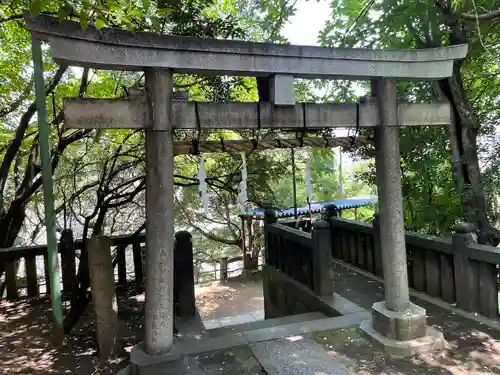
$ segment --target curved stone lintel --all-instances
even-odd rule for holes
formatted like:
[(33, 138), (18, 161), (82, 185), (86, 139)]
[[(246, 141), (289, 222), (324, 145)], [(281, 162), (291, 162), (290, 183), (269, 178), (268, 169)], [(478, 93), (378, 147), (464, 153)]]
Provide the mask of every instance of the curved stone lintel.
[(274, 44), (160, 35), (142, 32), (134, 33), (116, 29), (105, 29), (99, 30), (90, 27), (83, 31), (78, 23), (67, 21), (60, 22), (53, 17), (43, 16), (36, 17), (25, 16), (27, 25), (36, 37), (49, 41), (55, 60), (69, 64), (97, 68), (121, 70), (140, 70), (146, 67), (166, 67), (179, 72), (224, 75), (263, 76), (279, 73), (305, 78), (333, 78), (364, 79), (372, 77), (388, 77), (408, 79), (441, 79), (452, 75), (452, 65), (454, 60), (464, 58), (467, 52), (467, 46), (463, 45), (446, 48), (411, 50), (346, 49)]

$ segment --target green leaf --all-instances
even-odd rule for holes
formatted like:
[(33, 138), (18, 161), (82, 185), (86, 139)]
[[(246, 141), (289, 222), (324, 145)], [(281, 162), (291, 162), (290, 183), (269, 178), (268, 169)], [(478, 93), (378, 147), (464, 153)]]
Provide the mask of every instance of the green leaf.
[(41, 12), (42, 6), (42, 0), (32, 0), (30, 7), (30, 11), (34, 16), (38, 16)]
[(143, 6), (145, 10), (148, 10), (150, 7), (150, 0), (143, 0)]
[(130, 25), (132, 23), (130, 19), (128, 17), (124, 16), (120, 18), (121, 23), (124, 25)]
[(106, 21), (102, 18), (98, 17), (100, 18), (97, 18), (95, 22), (95, 26), (97, 29), (101, 29), (102, 28), (106, 25)]
[(84, 12), (81, 12), (80, 17), (80, 23), (83, 30), (85, 30), (88, 26), (88, 13)]
[(112, 3), (108, 6), (109, 10), (109, 11), (113, 12), (117, 12), (121, 10), (122, 8), (123, 7), (119, 4), (115, 3)]
[(68, 3), (66, 3), (58, 9), (58, 16), (59, 20), (61, 20), (65, 19), (72, 13), (73, 9), (73, 7)]
[(165, 15), (169, 14), (172, 10), (171, 8), (160, 8), (162, 9), (158, 9), (157, 14), (160, 15)]

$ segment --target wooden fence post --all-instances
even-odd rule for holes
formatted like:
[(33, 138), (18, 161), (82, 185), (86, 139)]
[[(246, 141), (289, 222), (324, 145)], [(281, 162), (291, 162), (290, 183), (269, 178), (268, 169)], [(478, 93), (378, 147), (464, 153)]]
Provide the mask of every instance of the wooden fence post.
[(25, 257), (26, 278), (27, 284), (27, 292), (29, 297), (38, 297), (39, 293), (38, 286), (38, 281), (36, 263), (36, 256), (32, 255), (34, 256), (29, 256)]
[(229, 258), (228, 257), (224, 257), (219, 259), (219, 276), (220, 282), (223, 282), (227, 280), (228, 276), (228, 262)]
[(141, 243), (138, 239), (133, 244), (133, 260), (134, 264), (135, 282), (138, 283), (142, 282), (144, 277), (143, 274), (142, 254)]
[(180, 231), (175, 234), (174, 261), (174, 305), (176, 315), (180, 317), (190, 317), (196, 315), (193, 264), (193, 247), (191, 239), (192, 237), (190, 233), (186, 231)]
[(457, 306), (462, 309), (473, 312), (476, 308), (477, 304), (474, 301), (479, 297), (473, 294), (479, 292), (475, 286), (477, 280), (474, 274), (474, 270), (468, 257), (468, 246), (477, 243), (476, 227), (472, 224), (468, 223), (461, 223), (455, 226), (455, 232), (452, 237), (454, 256), (455, 288), (456, 294)]
[(331, 296), (333, 293), (333, 275), (331, 249), (331, 236), (330, 225), (324, 220), (313, 222), (312, 233), (312, 241), (313, 285), (313, 291), (319, 296)]
[(62, 268), (62, 278), (64, 298), (67, 300), (71, 300), (71, 296), (75, 285), (76, 268), (75, 261), (75, 247), (74, 243), (73, 234), (70, 229), (64, 229), (61, 234), (60, 241), (61, 262)]
[(118, 270), (118, 284), (123, 285), (127, 284), (126, 265), (126, 250), (127, 246), (124, 246), (121, 244), (117, 246), (116, 247), (117, 266)]
[(339, 210), (336, 205), (330, 204), (332, 205), (326, 205), (322, 214), (322, 219), (329, 224), (330, 238), (330, 247), (331, 257), (341, 259), (342, 249), (342, 239), (338, 235), (336, 228), (334, 228), (333, 221), (336, 217), (339, 217)]
[(110, 241), (109, 237), (103, 236), (89, 238), (87, 244), (90, 280), (92, 295), (92, 301), (96, 317), (96, 326), (99, 357), (103, 361), (108, 359), (115, 354), (117, 342), (118, 323), (117, 306), (112, 260), (110, 248)]
[(270, 246), (273, 246), (272, 245), (269, 240), (269, 235), (267, 231), (266, 227), (273, 224), (277, 222), (277, 217), (275, 211), (272, 209), (266, 209), (264, 215), (264, 241), (265, 249), (264, 247), (265, 257), (265, 263), (268, 264)]
[(18, 299), (19, 295), (18, 296), (17, 281), (17, 272), (18, 268), (15, 260), (11, 260), (4, 262), (5, 276), (5, 280), (7, 295), (7, 300), (13, 300)]
[(45, 252), (44, 256), (43, 254), (44, 262), (44, 277), (45, 281), (46, 293), (44, 293), (48, 296), (51, 294), (50, 279), (49, 267), (48, 252)]

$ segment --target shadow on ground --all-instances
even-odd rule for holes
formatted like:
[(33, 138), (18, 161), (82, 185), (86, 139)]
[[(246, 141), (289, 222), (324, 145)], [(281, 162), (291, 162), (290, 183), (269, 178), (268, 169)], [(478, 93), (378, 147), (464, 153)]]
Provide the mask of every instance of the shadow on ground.
[[(445, 375), (486, 374), (500, 374), (500, 333), (488, 327), (417, 298), (412, 298), (413, 302), (425, 308), (428, 316), (428, 324), (443, 332), (449, 347), (445, 350), (404, 360), (392, 361), (385, 360), (381, 351), (373, 347), (359, 332), (358, 327), (353, 327), (343, 330), (335, 330), (315, 334), (315, 340), (326, 345), (331, 354), (348, 363), (356, 370), (355, 374), (441, 374)], [(384, 299), (384, 293), (383, 284), (368, 278), (354, 271), (336, 264), (334, 275), (334, 291), (364, 308), (370, 310), (373, 303)]]
[[(133, 345), (143, 340), (144, 295), (141, 287), (131, 287), (117, 290), (120, 325), (120, 351), (115, 359), (107, 363), (100, 364), (96, 356), (96, 348), (93, 309), (90, 305), (85, 314), (75, 327), (70, 335), (66, 336), (64, 346), (60, 349), (51, 342), (52, 331), (50, 302), (46, 300), (10, 302), (0, 300), (0, 375), (23, 374), (34, 374), (38, 375), (53, 374), (98, 375), (113, 374), (127, 364), (130, 351)], [(223, 283), (215, 283), (197, 288), (197, 305), (202, 315), (211, 319), (242, 314), (263, 309), (263, 299), (262, 284), (260, 280), (245, 281), (237, 279)]]
[(85, 315), (70, 335), (66, 335), (64, 344), (62, 348), (57, 347), (51, 340), (53, 336), (52, 331), (50, 302), (46, 300), (11, 302), (2, 301), (0, 305), (0, 374), (74, 374), (78, 375), (101, 374), (113, 374), (125, 365), (129, 355), (125, 349), (129, 348), (142, 338), (142, 324), (143, 298), (140, 290), (132, 288), (118, 292), (121, 346), (124, 349), (120, 351), (115, 359), (106, 363), (99, 363), (96, 354), (96, 349), (92, 308), (88, 309)]
[[(500, 374), (499, 350), (491, 347), (499, 344), (490, 337), (469, 338), (468, 342), (475, 347), (471, 350), (467, 347), (454, 347), (441, 351), (405, 359), (389, 359), (385, 357), (383, 351), (376, 347), (365, 337), (357, 326), (347, 328), (318, 332), (313, 335), (313, 339), (320, 344), (322, 344), (331, 356), (346, 365), (353, 374), (360, 375), (372, 375), (379, 374), (394, 375), (398, 374), (431, 375)], [(472, 331), (471, 335), (476, 334)]]

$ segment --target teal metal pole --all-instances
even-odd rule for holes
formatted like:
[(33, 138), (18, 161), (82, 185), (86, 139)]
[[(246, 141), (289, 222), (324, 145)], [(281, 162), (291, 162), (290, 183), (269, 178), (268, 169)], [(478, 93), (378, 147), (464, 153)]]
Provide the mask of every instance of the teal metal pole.
[(39, 132), (39, 145), (41, 162), (46, 230), (48, 258), (49, 265), (48, 266), (50, 280), (51, 300), (52, 310), (55, 327), (54, 338), (57, 343), (62, 343), (64, 333), (63, 328), (63, 322), (60, 279), (60, 272), (57, 254), (56, 221), (56, 216), (54, 206), (53, 179), (51, 160), (51, 152), (50, 131), (47, 117), (45, 87), (43, 73), (43, 58), (41, 44), (39, 40), (32, 38), (32, 47), (36, 102)]

